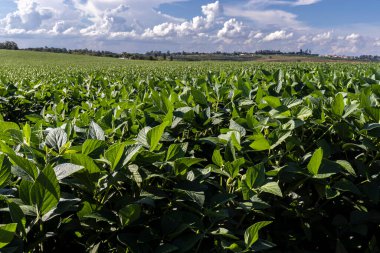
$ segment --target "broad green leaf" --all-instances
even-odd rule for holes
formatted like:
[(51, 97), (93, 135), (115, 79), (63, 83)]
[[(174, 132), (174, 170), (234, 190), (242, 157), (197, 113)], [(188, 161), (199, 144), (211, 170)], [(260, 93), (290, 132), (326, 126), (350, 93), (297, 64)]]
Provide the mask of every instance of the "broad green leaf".
[(147, 134), (147, 141), (149, 145), (150, 149), (150, 151), (154, 151), (159, 143), (160, 140), (168, 123), (169, 122), (163, 122), (163, 123), (149, 130)]
[(174, 144), (170, 145), (167, 152), (166, 161), (173, 161), (176, 159), (184, 157), (186, 154), (187, 149), (188, 147), (188, 143), (182, 143), (178, 144)]
[(0, 225), (0, 249), (3, 248), (11, 242), (12, 242), (13, 239), (17, 228), (17, 223), (9, 223), (11, 224)]
[(56, 150), (56, 151), (60, 151), (61, 147), (62, 147), (67, 143), (68, 139), (68, 137), (65, 131), (61, 128), (56, 128), (52, 130), (51, 130), (46, 137), (46, 138), (45, 142), (47, 146)]
[(277, 97), (269, 96), (267, 96), (262, 99), (273, 108), (277, 108), (281, 106), (281, 102), (279, 98)]
[(55, 173), (58, 180), (61, 180), (83, 169), (84, 167), (69, 163), (65, 163), (57, 165), (53, 168)]
[(18, 126), (19, 125), (13, 122), (10, 122), (0, 121), (0, 133), (2, 133), (6, 132), (6, 131), (11, 129), (20, 130), (20, 127)]
[(224, 162), (219, 149), (215, 149), (213, 153), (212, 159), (213, 163), (219, 166), (220, 167), (222, 167), (224, 163)]
[(103, 140), (103, 141), (105, 140), (105, 136), (104, 132), (100, 126), (96, 123), (93, 120), (90, 124), (89, 129), (89, 135), (91, 138), (92, 139)]
[(46, 167), (39, 175), (36, 180), (36, 181), (32, 187), (30, 194), (32, 203), (37, 206), (38, 209), (41, 216), (47, 213), (54, 208), (58, 204), (60, 197), (60, 188), (58, 180), (54, 171), (51, 167)]
[(264, 138), (260, 138), (260, 139), (254, 141), (254, 142), (249, 146), (253, 149), (257, 151), (261, 151), (268, 150), (272, 147), (271, 146), (268, 141)]
[(264, 192), (265, 192), (281, 197), (283, 197), (282, 192), (277, 182), (270, 182), (260, 187), (260, 189)]
[(323, 150), (322, 148), (318, 148), (314, 153), (311, 158), (307, 166), (307, 168), (312, 175), (317, 175), (321, 164), (322, 163), (323, 155)]
[(336, 163), (337, 163), (343, 168), (350, 174), (351, 174), (351, 175), (356, 177), (357, 176), (355, 171), (349, 162), (344, 160), (337, 160)]
[(340, 93), (336, 95), (332, 103), (332, 111), (335, 115), (340, 116), (342, 116), (344, 111), (344, 99), (342, 94)]
[(122, 157), (124, 153), (124, 149), (126, 145), (125, 141), (124, 143), (118, 143), (113, 145), (106, 151), (104, 155), (106, 159), (110, 162), (112, 172), (115, 168), (116, 168)]
[(119, 214), (122, 226), (126, 226), (137, 220), (140, 216), (141, 212), (141, 206), (137, 204), (131, 204), (129, 205), (128, 205), (119, 210)]
[(94, 139), (88, 139), (83, 143), (82, 148), (82, 154), (88, 155), (98, 150), (104, 148), (106, 144), (105, 141)]
[(95, 164), (94, 160), (86, 155), (80, 154), (73, 154), (75, 155), (71, 155), (71, 163), (78, 165), (83, 166), (86, 171), (91, 174), (94, 173), (99, 173), (100, 171), (99, 167)]
[(259, 238), (259, 231), (264, 227), (272, 223), (272, 221), (260, 221), (262, 222), (258, 222), (252, 225), (248, 228), (246, 230), (244, 234), (244, 241), (247, 248), (250, 248)]

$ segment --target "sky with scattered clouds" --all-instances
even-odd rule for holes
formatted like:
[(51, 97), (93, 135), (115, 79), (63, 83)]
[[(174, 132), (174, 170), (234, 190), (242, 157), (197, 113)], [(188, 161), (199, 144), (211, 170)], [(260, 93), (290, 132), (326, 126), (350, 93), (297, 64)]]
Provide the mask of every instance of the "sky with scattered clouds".
[(225, 51), (229, 52), (238, 51), (252, 52), (257, 50), (268, 49), (287, 51), (293, 51), (301, 49), (311, 49), (314, 53), (348, 55), (375, 54), (380, 55), (380, 0), (374, 0), (218, 0), (93, 0), (0, 0), (0, 41), (14, 40), (22, 47), (63, 47), (71, 49), (84, 48), (99, 50), (108, 50), (116, 52), (144, 52), (154, 50), (169, 51), (195, 51), (204, 52)]

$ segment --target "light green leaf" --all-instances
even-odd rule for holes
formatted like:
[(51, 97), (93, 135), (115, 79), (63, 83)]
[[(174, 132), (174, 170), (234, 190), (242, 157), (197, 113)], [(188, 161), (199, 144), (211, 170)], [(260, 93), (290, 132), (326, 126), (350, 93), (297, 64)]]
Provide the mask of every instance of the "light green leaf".
[(273, 108), (277, 108), (281, 106), (282, 105), (280, 99), (277, 97), (271, 96), (267, 96), (262, 99)]
[(83, 143), (82, 148), (82, 154), (88, 155), (97, 150), (105, 146), (105, 141), (94, 139), (88, 139)]
[(13, 239), (17, 228), (17, 223), (9, 223), (11, 224), (0, 225), (0, 249), (3, 248), (11, 242), (12, 242)]
[(90, 174), (95, 173), (99, 173), (100, 171), (99, 167), (95, 164), (94, 160), (86, 155), (80, 154), (73, 154), (75, 155), (71, 155), (71, 163), (78, 165), (80, 165), (84, 167), (86, 171), (90, 173)]
[(163, 134), (165, 129), (168, 124), (168, 122), (163, 122), (163, 123), (149, 130), (147, 134), (147, 141), (149, 145), (150, 149), (150, 151), (154, 151), (156, 148)]
[(268, 141), (264, 138), (260, 138), (260, 139), (254, 141), (254, 142), (249, 146), (253, 149), (257, 151), (261, 151), (268, 150), (272, 147), (271, 146)]
[(219, 166), (220, 167), (222, 167), (224, 163), (224, 162), (219, 149), (215, 149), (213, 153), (212, 159), (213, 163)]
[(104, 156), (110, 163), (112, 172), (115, 168), (116, 168), (123, 155), (125, 146), (126, 146), (126, 143), (118, 143), (113, 145), (105, 152)]
[(31, 129), (29, 124), (27, 123), (26, 123), (23, 128), (23, 131), (24, 141), (26, 144), (26, 145), (30, 146), (31, 134)]
[(284, 197), (283, 196), (282, 192), (277, 182), (270, 182), (260, 187), (260, 189), (264, 192), (266, 192), (280, 197)]
[(356, 177), (357, 176), (355, 171), (349, 162), (344, 160), (337, 160), (336, 163), (337, 163), (342, 167), (350, 174), (351, 174), (351, 175)]
[(322, 148), (318, 148), (314, 153), (312, 157), (307, 166), (307, 168), (312, 175), (317, 175), (321, 164), (322, 163), (323, 155), (323, 150)]
[(19, 128), (18, 124), (14, 123), (15, 122), (10, 122), (0, 121), (0, 133), (3, 133), (7, 131), (8, 130), (12, 129), (16, 130), (20, 130), (20, 126)]
[(342, 116), (344, 111), (344, 99), (342, 94), (340, 93), (336, 95), (332, 103), (332, 111), (335, 115), (340, 116)]
[(259, 231), (264, 227), (272, 223), (272, 221), (260, 221), (262, 222), (258, 222), (252, 225), (248, 228), (246, 230), (244, 234), (244, 241), (247, 248), (250, 248), (259, 238)]

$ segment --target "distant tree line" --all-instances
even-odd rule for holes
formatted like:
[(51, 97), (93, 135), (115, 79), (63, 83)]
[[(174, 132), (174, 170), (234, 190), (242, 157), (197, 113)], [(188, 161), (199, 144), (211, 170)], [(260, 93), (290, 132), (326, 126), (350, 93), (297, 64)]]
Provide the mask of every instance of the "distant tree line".
[(0, 49), (14, 50), (18, 50), (19, 49), (17, 43), (13, 41), (7, 41), (3, 42), (0, 42)]
[(48, 47), (44, 46), (46, 47), (29, 48), (25, 48), (24, 50), (33, 51), (43, 52), (62, 53), (69, 54), (88, 55), (93, 56), (112, 57), (117, 58), (121, 56), (120, 54), (108, 51), (101, 51), (85, 49), (70, 49), (62, 48)]
[(255, 52), (255, 54), (266, 55), (297, 55), (314, 56), (318, 56), (318, 54), (312, 54), (311, 50), (309, 49), (305, 49), (307, 50), (300, 49), (300, 50), (296, 52), (297, 51), (287, 52), (283, 52), (279, 50), (259, 50)]
[[(168, 60), (191, 61), (214, 60), (243, 61), (248, 61), (255, 60), (261, 56), (259, 55), (265, 55), (310, 56), (318, 57), (318, 54), (312, 54), (312, 51), (309, 49), (290, 52), (283, 52), (279, 50), (259, 50), (253, 53), (251, 52), (243, 52), (239, 51), (231, 52), (225, 52), (217, 51), (208, 53), (195, 51), (191, 52), (179, 51), (181, 52), (159, 51), (150, 51), (143, 53), (130, 53), (126, 52), (120, 53), (116, 53), (109, 51), (90, 50), (86, 48), (84, 49), (71, 49), (50, 47), (44, 46), (46, 47), (29, 48), (21, 49), (23, 50), (58, 53), (84, 55), (127, 59), (138, 60)], [(348, 59), (366, 61), (380, 61), (380, 56), (372, 55), (363, 55), (359, 56), (333, 56), (336, 58)], [(4, 42), (0, 42), (0, 49), (17, 50), (20, 49), (15, 41), (6, 41)]]

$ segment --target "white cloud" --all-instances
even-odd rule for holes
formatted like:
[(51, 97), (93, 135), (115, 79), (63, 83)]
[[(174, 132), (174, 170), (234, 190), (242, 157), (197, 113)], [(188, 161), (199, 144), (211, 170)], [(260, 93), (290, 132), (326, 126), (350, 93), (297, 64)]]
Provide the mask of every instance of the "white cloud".
[(317, 42), (324, 42), (331, 39), (332, 37), (332, 32), (328, 31), (330, 32), (319, 33), (321, 34), (316, 34), (312, 39), (312, 41)]
[(355, 43), (359, 40), (361, 36), (359, 34), (353, 33), (351, 34), (346, 36), (345, 39), (347, 41), (352, 42), (350, 43)]
[(205, 16), (198, 16), (194, 17), (191, 21), (186, 21), (181, 23), (177, 23), (167, 22), (156, 25), (152, 28), (147, 28), (142, 35), (142, 37), (149, 38), (155, 37), (174, 36), (183, 36), (196, 35), (204, 32), (212, 28), (217, 24), (216, 19), (220, 15), (221, 11), (221, 6), (218, 0), (217, 2), (212, 3), (202, 6), (202, 12)]
[(293, 37), (294, 33), (288, 33), (284, 30), (279, 30), (281, 31), (276, 31), (271, 33), (267, 35), (263, 38), (263, 41), (267, 41), (267, 42), (271, 41), (280, 40), (284, 40), (289, 39)]
[(217, 37), (221, 39), (225, 38), (229, 39), (230, 38), (237, 38), (242, 36), (243, 34), (244, 36), (243, 27), (243, 23), (238, 21), (235, 19), (230, 19), (224, 23), (223, 28), (218, 31), (217, 36)]
[(315, 4), (321, 1), (322, 0), (297, 0), (297, 1), (292, 4), (292, 5), (296, 6), (311, 5)]

